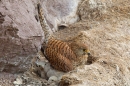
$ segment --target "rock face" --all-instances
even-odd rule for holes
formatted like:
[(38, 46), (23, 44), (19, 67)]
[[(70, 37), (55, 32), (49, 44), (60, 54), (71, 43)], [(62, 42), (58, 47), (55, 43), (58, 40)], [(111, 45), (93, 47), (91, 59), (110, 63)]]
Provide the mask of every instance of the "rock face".
[(70, 0), (72, 1), (68, 0), (42, 0), (44, 1), (40, 3), (44, 4), (42, 6), (44, 10), (45, 14), (45, 17), (47, 20), (48, 25), (50, 25), (50, 29), (51, 28), (53, 32), (55, 32), (59, 26), (66, 26), (75, 22), (79, 19), (78, 14), (77, 16), (77, 12), (78, 2), (79, 4), (80, 0)]
[(11, 1), (5, 0), (1, 0), (0, 3), (0, 71), (11, 72), (20, 72), (25, 71), (32, 58), (31, 56), (36, 54), (37, 52), (40, 48), (40, 46), (43, 40), (43, 32), (40, 26), (35, 18), (35, 5), (32, 5), (36, 3), (30, 0), (26, 1), (27, 0), (16, 1), (18, 0)]

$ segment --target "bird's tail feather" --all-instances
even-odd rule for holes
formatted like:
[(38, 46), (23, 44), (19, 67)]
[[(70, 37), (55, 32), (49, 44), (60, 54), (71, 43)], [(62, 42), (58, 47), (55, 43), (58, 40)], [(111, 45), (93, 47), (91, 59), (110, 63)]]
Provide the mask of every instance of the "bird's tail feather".
[(45, 38), (45, 42), (48, 42), (48, 40), (50, 37), (52, 33), (52, 32), (48, 25), (44, 16), (44, 11), (43, 13), (42, 7), (40, 3), (37, 4), (38, 14), (41, 26), (44, 32)]

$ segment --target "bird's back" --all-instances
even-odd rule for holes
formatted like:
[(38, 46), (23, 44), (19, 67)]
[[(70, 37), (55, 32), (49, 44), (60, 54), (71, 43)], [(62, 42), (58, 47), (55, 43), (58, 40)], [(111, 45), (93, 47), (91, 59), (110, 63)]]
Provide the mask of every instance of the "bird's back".
[(48, 41), (48, 45), (47, 43), (45, 50), (44, 48), (44, 52), (46, 56), (46, 57), (50, 63), (52, 67), (58, 70), (66, 72), (71, 71), (73, 68), (73, 61), (76, 61), (77, 56), (76, 58), (76, 56), (71, 49), (67, 43), (53, 38), (52, 38)]

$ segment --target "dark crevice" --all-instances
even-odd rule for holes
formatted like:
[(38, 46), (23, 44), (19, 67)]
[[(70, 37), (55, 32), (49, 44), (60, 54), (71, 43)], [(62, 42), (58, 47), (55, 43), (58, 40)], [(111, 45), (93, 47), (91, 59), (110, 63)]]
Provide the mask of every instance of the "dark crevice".
[(59, 27), (58, 25), (58, 30), (61, 30), (66, 28), (68, 27), (64, 25), (60, 25)]
[(1, 24), (5, 21), (4, 17), (6, 16), (1, 14), (3, 13), (0, 12), (0, 24)]

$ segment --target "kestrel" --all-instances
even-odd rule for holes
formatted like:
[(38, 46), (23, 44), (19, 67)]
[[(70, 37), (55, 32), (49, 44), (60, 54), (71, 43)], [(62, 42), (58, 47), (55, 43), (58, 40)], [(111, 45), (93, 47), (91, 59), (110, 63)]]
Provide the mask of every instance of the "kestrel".
[(43, 16), (43, 12), (41, 7), (39, 3), (38, 6), (38, 12), (41, 25), (45, 34), (45, 39), (46, 39), (45, 43), (43, 43), (41, 50), (43, 53), (45, 57), (49, 62), (52, 67), (57, 70), (65, 72), (68, 72), (72, 70), (80, 63), (84, 62), (84, 58), (83, 56), (87, 54), (89, 55), (90, 54), (88, 50), (88, 48), (85, 43), (83, 43), (79, 41), (75, 41), (75, 40), (71, 42), (65, 42), (57, 39), (51, 36), (51, 34), (48, 28), (47, 27), (46, 22)]

